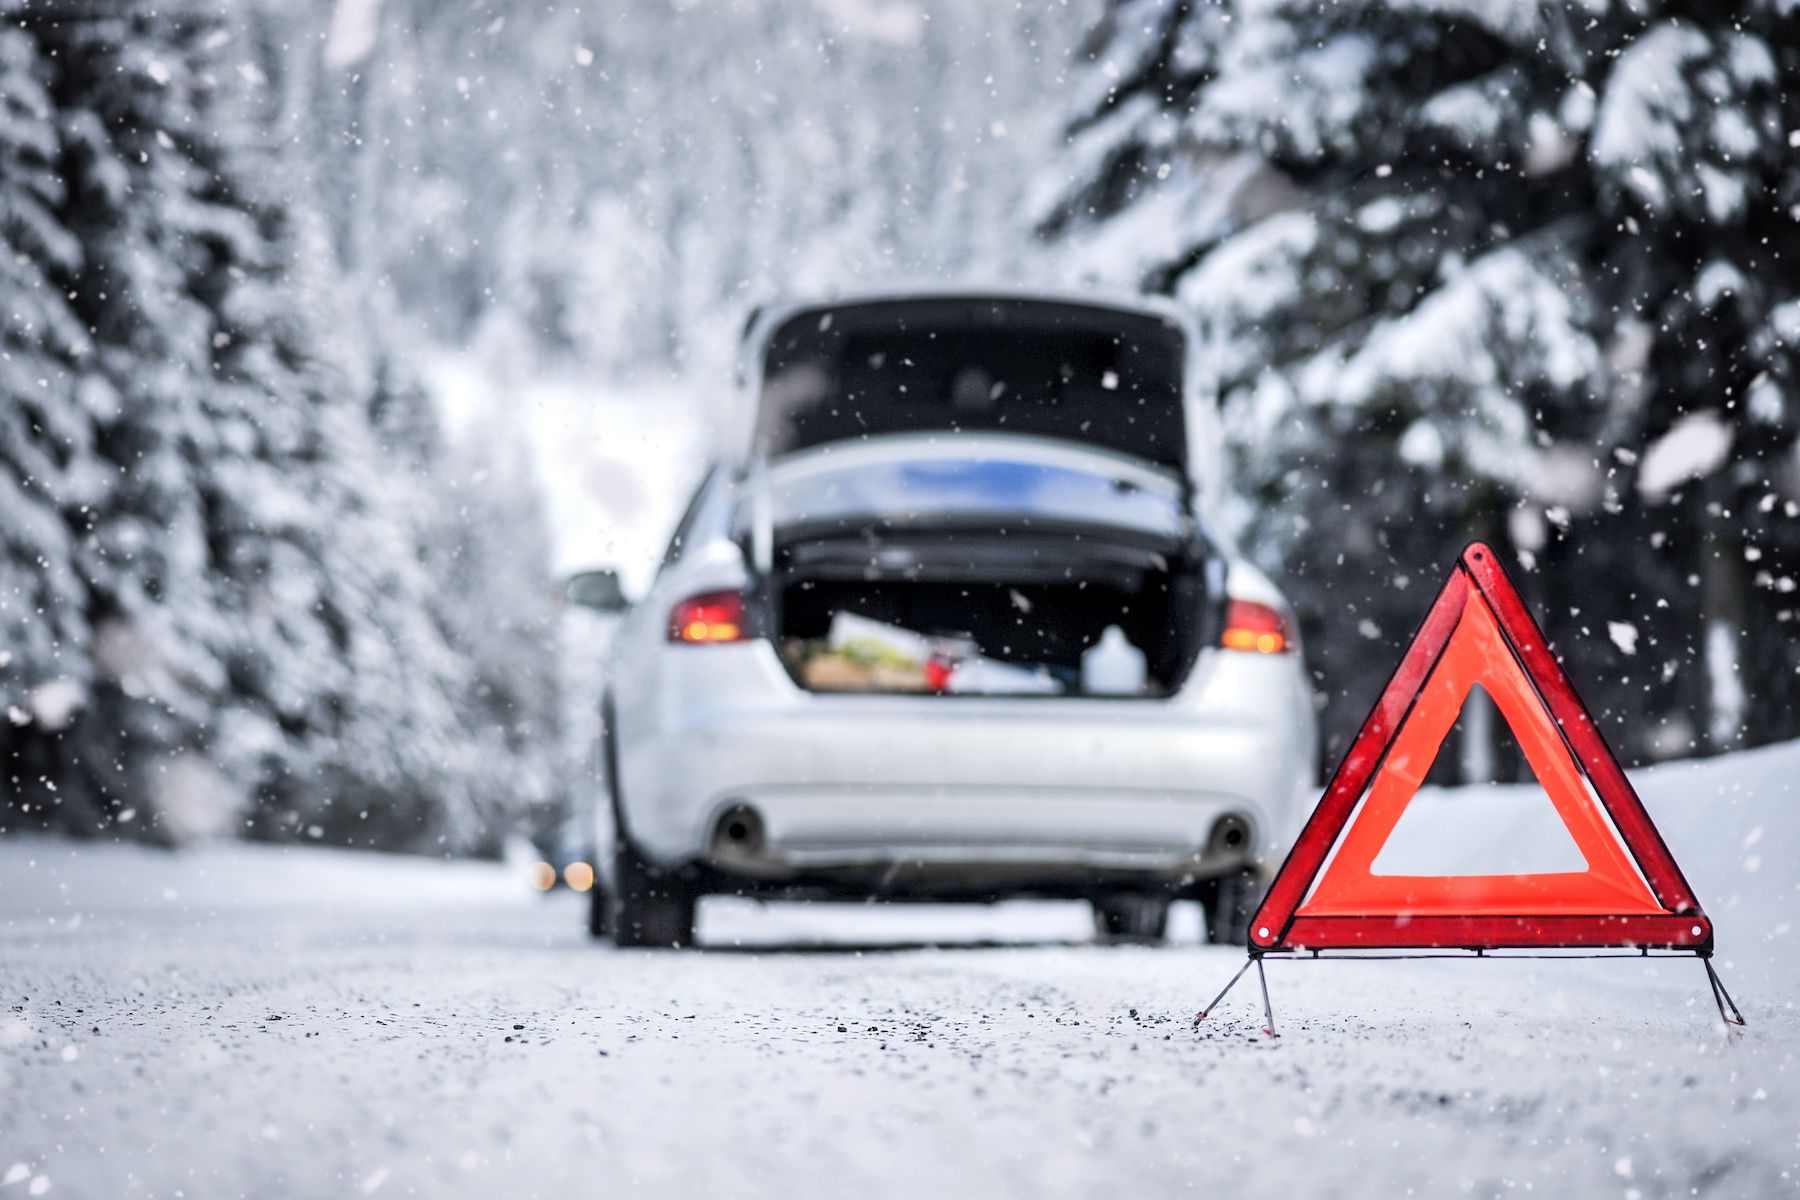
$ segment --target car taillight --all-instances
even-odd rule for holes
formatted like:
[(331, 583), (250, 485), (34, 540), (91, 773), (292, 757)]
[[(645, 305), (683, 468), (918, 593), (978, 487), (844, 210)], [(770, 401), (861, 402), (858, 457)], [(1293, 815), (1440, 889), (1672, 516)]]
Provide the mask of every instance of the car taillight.
[(689, 643), (713, 643), (734, 642), (744, 639), (744, 603), (742, 594), (736, 591), (717, 591), (692, 596), (675, 605), (670, 612), (668, 634), (669, 641)]
[(1293, 641), (1293, 632), (1287, 618), (1276, 608), (1255, 602), (1234, 599), (1229, 601), (1226, 617), (1226, 627), (1220, 642), (1226, 648), (1272, 654), (1287, 650)]

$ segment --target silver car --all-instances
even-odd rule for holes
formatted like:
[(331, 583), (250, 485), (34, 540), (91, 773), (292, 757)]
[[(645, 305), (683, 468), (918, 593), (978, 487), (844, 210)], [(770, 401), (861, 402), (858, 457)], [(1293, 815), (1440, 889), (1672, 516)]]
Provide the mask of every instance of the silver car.
[(630, 609), (613, 642), (602, 714), (605, 794), (596, 806), (592, 932), (635, 947), (689, 944), (700, 895), (960, 901), (1043, 896), (1090, 900), (1103, 937), (1159, 940), (1172, 898), (1201, 900), (1212, 940), (1242, 942), (1261, 872), (1281, 860), (1316, 782), (1314, 712), (1289, 607), (1269, 581), (1222, 542), (1205, 515), (1220, 483), (1213, 400), (1200, 392), (1192, 332), (1174, 308), (1133, 301), (933, 292), (787, 307), (755, 318), (744, 343), (741, 425), (691, 501), (650, 593)]

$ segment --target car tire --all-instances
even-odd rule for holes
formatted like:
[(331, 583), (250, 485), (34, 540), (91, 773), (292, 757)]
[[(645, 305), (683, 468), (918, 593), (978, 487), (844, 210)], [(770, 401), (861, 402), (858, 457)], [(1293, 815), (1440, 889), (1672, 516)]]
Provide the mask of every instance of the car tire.
[(646, 862), (623, 836), (615, 846), (610, 903), (613, 941), (620, 947), (686, 947), (692, 945), (697, 897), (691, 887), (674, 873), (660, 869)]
[(1260, 902), (1263, 888), (1254, 872), (1246, 870), (1232, 873), (1216, 880), (1203, 900), (1209, 943), (1239, 946), (1247, 945), (1250, 922)]
[(611, 935), (611, 908), (607, 889), (602, 880), (596, 879), (588, 894), (588, 910), (587, 931), (593, 939), (608, 939)]
[(1116, 893), (1092, 899), (1096, 934), (1100, 941), (1112, 943), (1154, 943), (1162, 941), (1165, 935), (1170, 904), (1170, 897), (1147, 893)]

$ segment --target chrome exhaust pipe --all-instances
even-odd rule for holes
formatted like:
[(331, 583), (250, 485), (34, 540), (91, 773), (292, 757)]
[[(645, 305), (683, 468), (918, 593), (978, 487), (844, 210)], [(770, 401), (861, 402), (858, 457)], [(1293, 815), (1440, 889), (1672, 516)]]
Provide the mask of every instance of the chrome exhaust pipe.
[(779, 878), (793, 874), (794, 869), (777, 855), (770, 852), (763, 818), (755, 807), (741, 802), (727, 806), (715, 819), (705, 858), (713, 865), (727, 872), (761, 878)]

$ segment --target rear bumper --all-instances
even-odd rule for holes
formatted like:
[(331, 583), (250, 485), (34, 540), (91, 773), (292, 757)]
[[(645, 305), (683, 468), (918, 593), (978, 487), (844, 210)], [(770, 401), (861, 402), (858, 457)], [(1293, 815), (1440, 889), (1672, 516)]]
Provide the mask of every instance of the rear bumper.
[[(1290, 657), (1209, 651), (1180, 695), (1166, 700), (835, 695), (810, 694), (794, 686), (766, 641), (727, 646), (666, 648), (643, 697), (620, 688), (616, 704), (621, 799), (628, 827), (641, 852), (664, 864), (700, 861), (728, 875), (766, 881), (810, 877), (1002, 887), (1128, 876), (1176, 882), (1215, 875), (1285, 852), (1314, 782), (1314, 736), (1310, 701), (1297, 661)], [(753, 812), (754, 837), (734, 842), (723, 834), (722, 817)], [(1242, 831), (1232, 847), (1220, 835), (1230, 827)]]
[[(1065, 879), (1128, 873), (1176, 881), (1214, 875), (1246, 864), (1250, 845), (1240, 803), (1228, 796), (1166, 792), (1141, 795), (1079, 788), (961, 788), (888, 785), (862, 788), (788, 786), (736, 788), (734, 801), (711, 826), (702, 857), (719, 870), (751, 878), (784, 879), (819, 873), (944, 884)], [(1236, 817), (1239, 835), (1233, 845), (1214, 835), (1220, 822)], [(747, 836), (732, 837), (733, 821), (755, 823)]]

